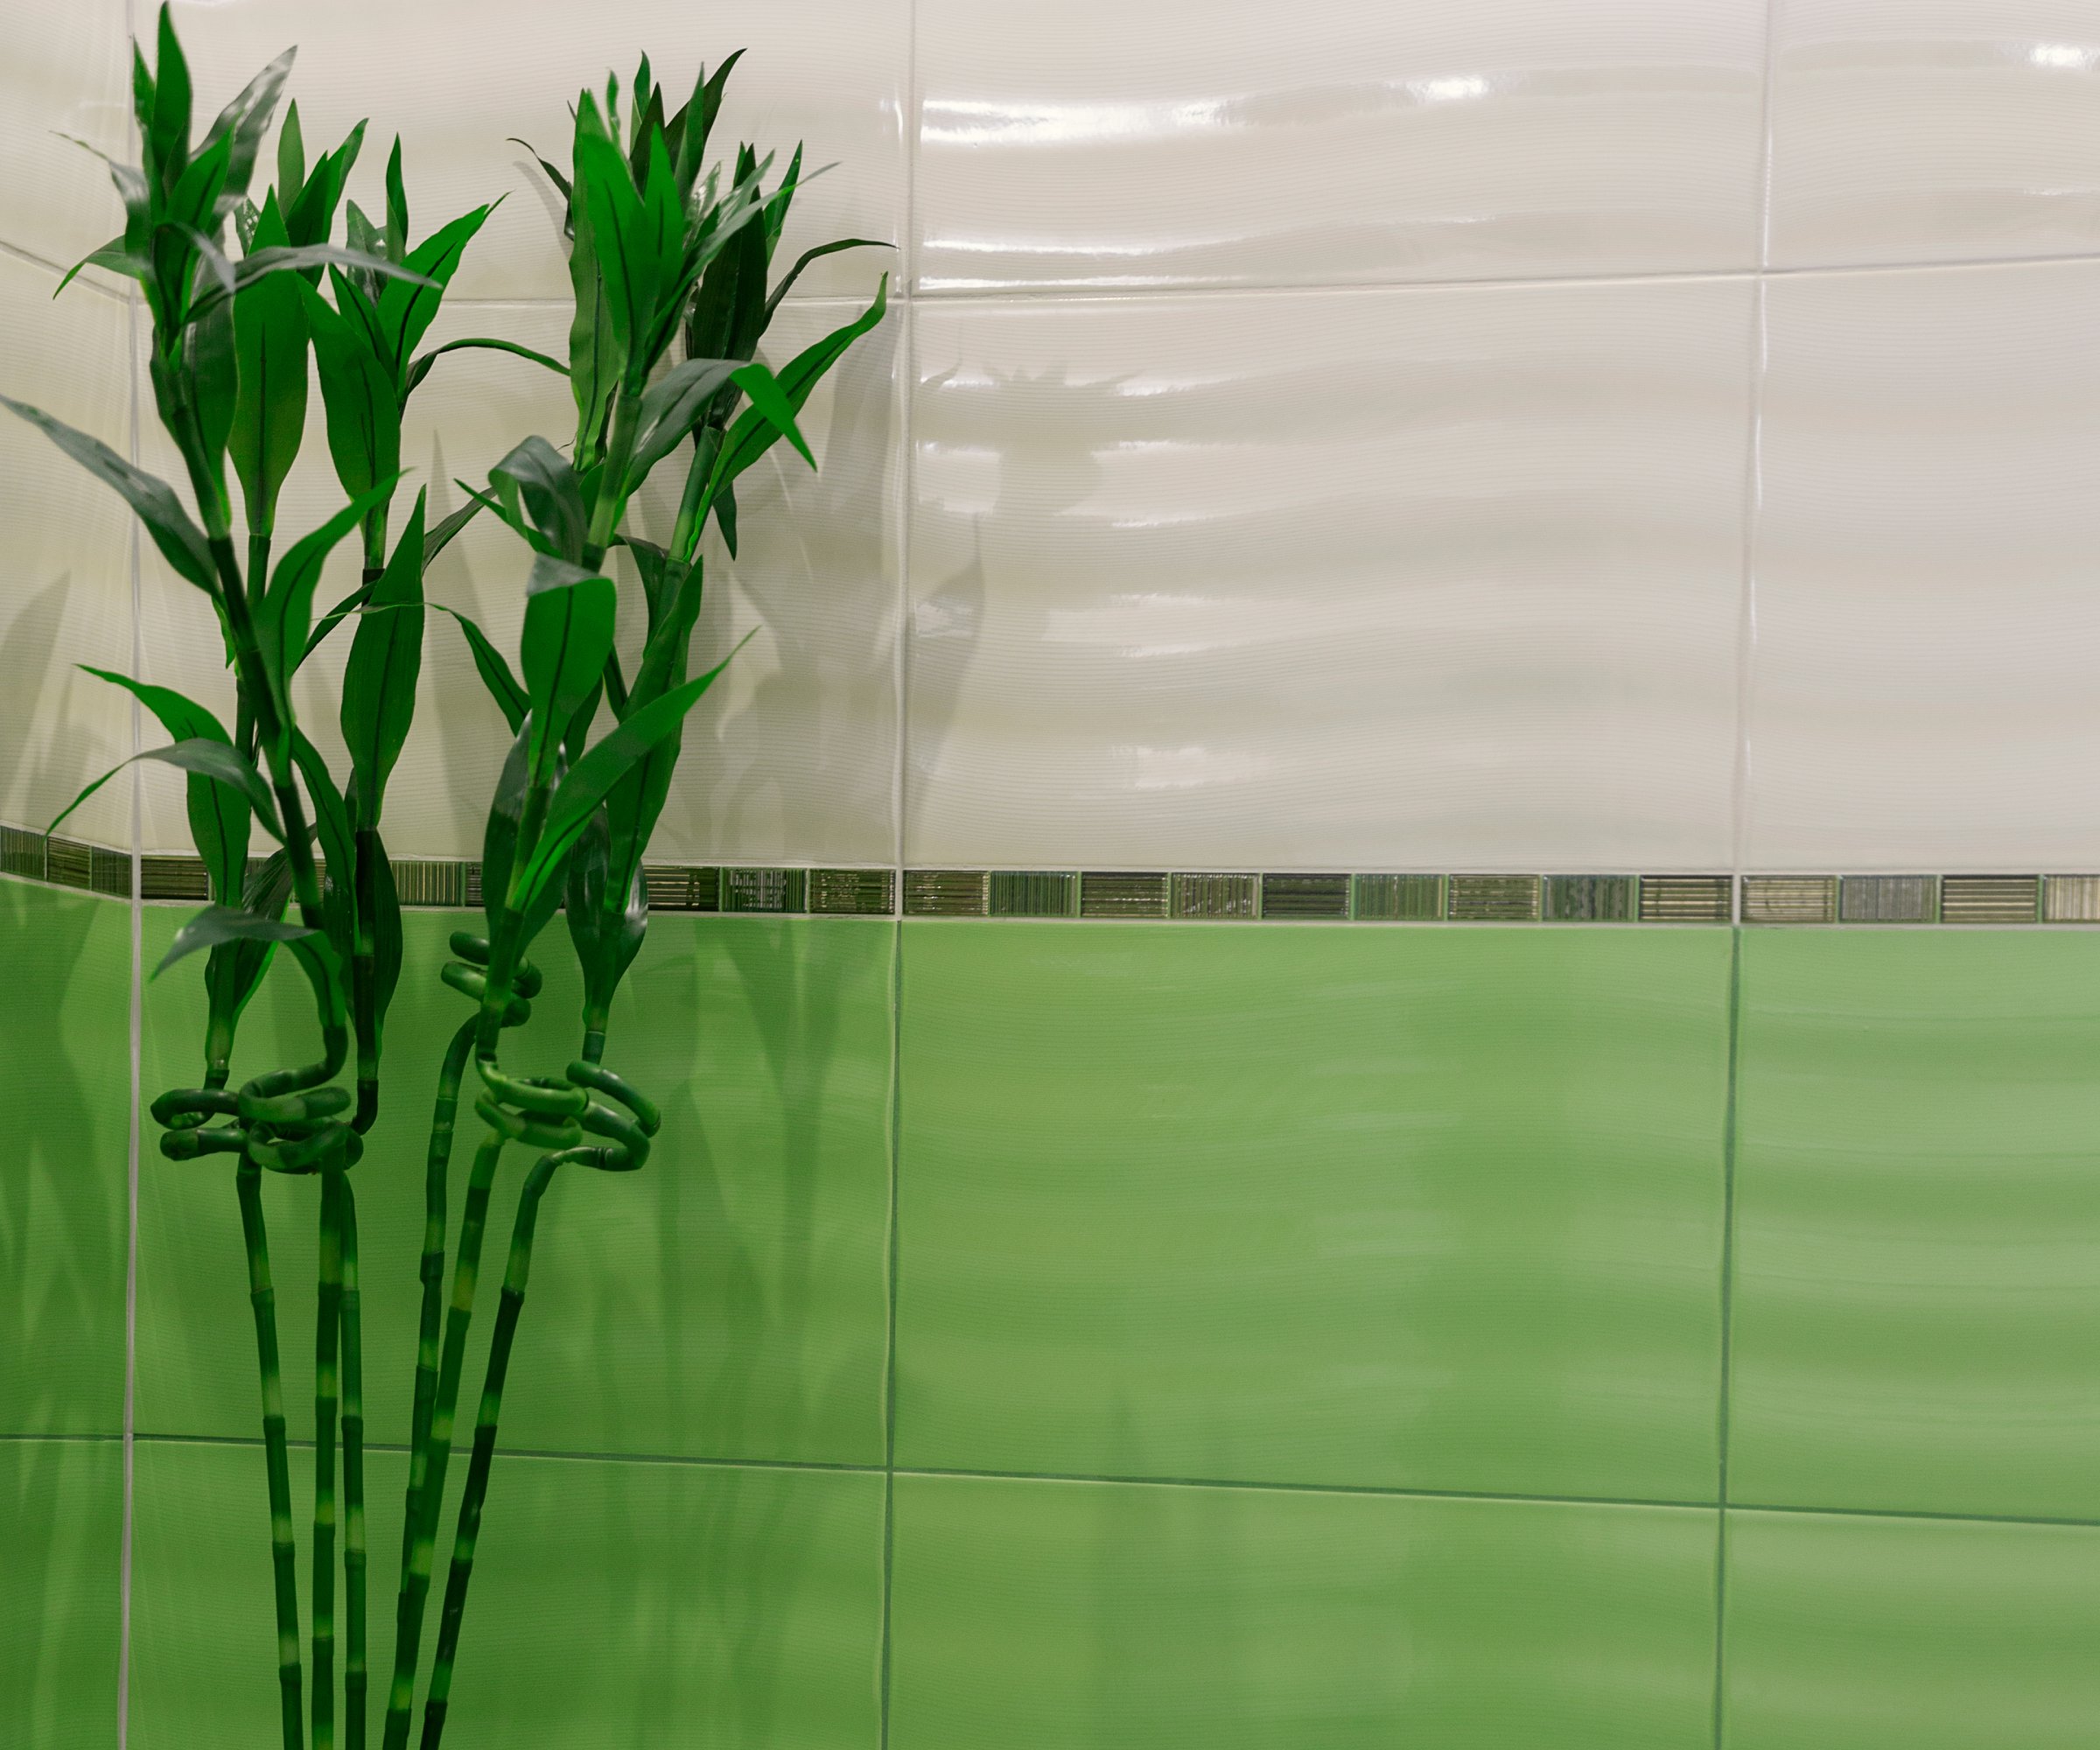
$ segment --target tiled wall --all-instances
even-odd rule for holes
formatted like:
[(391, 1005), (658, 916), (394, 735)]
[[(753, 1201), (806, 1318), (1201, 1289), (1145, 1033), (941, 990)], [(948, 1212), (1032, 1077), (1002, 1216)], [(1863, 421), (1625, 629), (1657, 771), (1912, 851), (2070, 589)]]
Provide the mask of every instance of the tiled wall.
[[(2099, 940), (2084, 931), (1360, 928), (661, 916), (632, 985), (621, 1064), (671, 1101), (650, 1173), (556, 1191), (520, 1366), (460, 1690), (459, 1741), (853, 1747), (1385, 1746), (2071, 1750), (2100, 1717)], [(802, 233), (894, 238), (901, 298), (806, 421), (826, 471), (768, 478), (702, 637), (761, 628), (698, 736), (657, 848), (678, 861), (907, 868), (1999, 872), (2100, 869), (2100, 21), (2073, 0), (1344, 0), (834, 4), (488, 7), (194, 0), (176, 9), (210, 104), (290, 41), (309, 139), (402, 130), (416, 228), (510, 190), (448, 304), (446, 332), (559, 338), (559, 256), (509, 134), (554, 141), (572, 86), (648, 46), (670, 77), (746, 45), (729, 126), (842, 162), (797, 208)], [(18, 1143), (0, 1172), (1, 1712), (38, 1746), (262, 1741), (271, 1709), (260, 1490), (234, 1214), (221, 1174), (132, 1149), (128, 1082), (151, 1095), (187, 1052), (189, 988), (140, 985), (172, 914), (9, 882), (0, 929)], [(97, 492), (22, 430), (0, 430), (0, 503), (18, 564), (0, 602), (0, 819), (38, 825), (134, 738), (131, 711), (70, 662), (220, 689), (210, 629)], [(49, 129), (123, 148), (123, 4), (0, 9), (0, 388), (134, 443), (136, 313), (106, 284), (48, 300), (59, 270), (115, 228), (99, 168)], [(401, 1440), (410, 1282), (418, 1112), (452, 1000), (429, 976), (447, 920), (417, 913), (394, 1052), (412, 1076), (363, 1168), (374, 1439)], [(403, 857), (469, 856), (497, 745), (463, 654), (438, 631), (390, 826)], [(559, 387), (497, 355), (466, 355), (419, 394), (406, 453), (436, 482), (478, 474), (524, 430), (566, 429)], [(476, 529), (438, 568), (433, 592), (508, 633), (519, 615), (516, 554)], [(183, 848), (178, 788), (164, 774), (98, 802), (81, 836), (146, 852)], [(301, 1187), (271, 1186), (290, 1352), (312, 1317)], [(780, 318), (788, 347), (866, 291), (872, 256), (829, 261)], [(401, 1458), (375, 1453), (374, 1548), (390, 1547)], [(294, 521), (331, 506), (325, 461), (287, 497)], [(304, 1044), (295, 992), (252, 1042)]]

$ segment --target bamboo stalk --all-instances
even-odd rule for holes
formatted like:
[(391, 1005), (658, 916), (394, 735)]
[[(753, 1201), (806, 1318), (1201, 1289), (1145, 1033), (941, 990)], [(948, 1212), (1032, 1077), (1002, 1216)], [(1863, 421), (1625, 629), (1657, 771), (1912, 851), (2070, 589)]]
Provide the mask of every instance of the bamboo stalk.
[(424, 1714), (420, 1750), (436, 1750), (444, 1728), (466, 1598), (471, 1578), (482, 1509), (485, 1503), (508, 1370), (528, 1282), (539, 1203), (560, 1162), (558, 1155), (544, 1155), (533, 1165), (522, 1190), (479, 1410), (468, 1473), (463, 1492)]
[(250, 1297), (256, 1326), (263, 1411), (263, 1432), (271, 1526), (284, 1750), (300, 1750), (303, 1741), (301, 1662), (294, 1535), (292, 1525), (286, 1430), (274, 1298), (260, 1189), (261, 1168), (243, 1157), (234, 1174), (250, 1280)]
[(336, 1508), (335, 1476), (341, 1299), (341, 1258), (339, 1194), (340, 1168), (325, 1168), (320, 1201), (315, 1378), (315, 1484), (312, 1546), (312, 1688), (311, 1696), (312, 1736), (314, 1750), (334, 1750), (334, 1605)]
[(436, 1530), (443, 1497), (467, 1331), (471, 1320), (486, 1213), (494, 1177), (506, 1139), (500, 1132), (491, 1132), (479, 1148), (470, 1176), (461, 1228), (438, 1382), (424, 1449), (424, 1475), (415, 1502), (416, 1522), (397, 1602), (397, 1639), (383, 1741), (385, 1750), (405, 1750), (413, 1705), (415, 1672), (419, 1657), (421, 1628), (430, 1579)]
[(345, 1647), (345, 1742), (348, 1750), (365, 1750), (368, 1683), (368, 1566), (364, 1479), (364, 1421), (361, 1373), (361, 1305), (359, 1281), (359, 1253), (354, 1194), (346, 1176), (337, 1176), (340, 1206), (342, 1360), (342, 1412), (345, 1601), (347, 1618)]

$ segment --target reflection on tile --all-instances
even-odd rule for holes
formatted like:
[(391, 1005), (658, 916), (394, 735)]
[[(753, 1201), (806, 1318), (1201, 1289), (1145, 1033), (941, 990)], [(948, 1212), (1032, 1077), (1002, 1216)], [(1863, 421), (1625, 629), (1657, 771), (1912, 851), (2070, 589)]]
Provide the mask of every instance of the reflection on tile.
[[(41, 829), (70, 803), (81, 787), (132, 752), (132, 704), (120, 690), (78, 671), (80, 662), (129, 674), (132, 668), (130, 518), (122, 500), (30, 425), (0, 410), (0, 523), (8, 532), (8, 576), (0, 597), (0, 819)], [(122, 302), (78, 283), (54, 302), (59, 275), (0, 254), (0, 320), (10, 340), (0, 367), (0, 394), (31, 403), (122, 452), (129, 444), (130, 372), (128, 316)], [(130, 844), (130, 780), (114, 781), (66, 822), (66, 831), (108, 844)]]
[(997, 922), (906, 925), (902, 1043), (897, 1457), (905, 1466), (1701, 1501), (1714, 1498), (1728, 940), (1726, 932), (1245, 928)]
[[(787, 10), (750, 0), (723, 0), (700, 14), (674, 0), (603, 0), (588, 7), (534, 6), (528, 13), (494, 4), (418, 4), (418, 0), (366, 0), (353, 9), (314, 0), (177, 0), (175, 14), (198, 80), (200, 103), (218, 104), (288, 45), (301, 50), (287, 94), (298, 101), (307, 140), (336, 142), (362, 116), (371, 123), (350, 193), (368, 214), (382, 212), (382, 174), (394, 134), (401, 132), (413, 229), (420, 234), (476, 205), (505, 197), (453, 282), (458, 297), (568, 298), (570, 290), (555, 197), (515, 135), (565, 165), (570, 133), (568, 108), (583, 85), (601, 90), (608, 71), (617, 71), (624, 94), (640, 53), (648, 52), (675, 103), (690, 92), (696, 71), (744, 48), (715, 136), (729, 153), (742, 137), (777, 152), (781, 170), (798, 139), (807, 140), (807, 165), (838, 164), (795, 201), (781, 248), (792, 253), (835, 236), (900, 238), (905, 180), (901, 128), (907, 36), (905, 0), (841, 0)], [(804, 295), (855, 291), (869, 278), (866, 254), (850, 253), (818, 262), (796, 289)]]
[[(789, 452), (766, 458), (739, 483), (741, 554), (732, 564), (710, 536), (710, 593), (693, 645), (696, 666), (721, 660), (748, 631), (759, 633), (687, 722), (684, 760), (652, 849), (658, 858), (887, 862), (892, 857), (899, 485), (893, 321), (858, 344), (812, 397), (800, 421), (821, 466), (816, 476)], [(402, 858), (472, 858), (509, 738), (454, 623), (430, 616), (416, 730), (388, 788), (386, 823), (391, 853)], [(576, 416), (564, 380), (509, 354), (470, 350), (445, 356), (410, 401), (402, 458), (413, 471), (396, 502), (396, 526), (426, 482), (434, 515), (465, 502), (456, 480), (485, 486), (489, 467), (530, 433), (565, 444)], [(530, 554), (509, 530), (486, 516), (469, 526), (429, 570), (430, 598), (473, 616), (502, 650), (515, 651)], [(143, 605), (149, 673), (230, 713), (233, 692), (216, 627), (202, 598), (149, 552)], [(568, 313), (556, 305), (449, 305), (431, 331), (430, 344), (472, 335), (495, 336), (565, 357)], [(279, 548), (341, 508), (316, 388), (302, 456), (281, 501)], [(346, 766), (336, 726), (348, 638), (340, 633), (302, 670), (301, 722), (340, 769)], [(783, 304), (763, 353), (777, 367), (859, 311), (844, 301)], [(145, 844), (159, 851), (187, 848), (180, 780), (168, 774), (146, 780)], [(654, 538), (668, 538), (683, 474), (668, 465), (632, 520)], [(331, 560), (318, 597), (330, 603), (356, 586), (356, 543), (346, 541)], [(180, 466), (157, 428), (147, 434), (149, 466), (172, 475)], [(623, 640), (633, 659), (643, 630), (638, 607)], [(634, 577), (623, 554), (614, 563), (632, 597)]]
[(923, 0), (917, 19), (920, 157), (917, 189), (922, 284), (930, 290), (1287, 284), (1527, 276), (1750, 265), (1755, 254), (1763, 9), (1757, 0), (1712, 0), (1699, 6), (1617, 0), (1573, 9), (1545, 0), (1475, 0), (1466, 6), (1396, 6), (1371, 0), (1310, 0), (1279, 34), (1273, 12), (1241, 0), (1159, 0), (1138, 8), (1098, 0), (1002, 6), (995, 30), (972, 0)]
[(1749, 719), (1751, 787), (1746, 862), (1768, 868), (1979, 872), (2087, 868), (2100, 844), (2100, 719), (2091, 710), (2091, 676), (2100, 666), (2100, 602), (2091, 588), (2092, 554), (2100, 547), (2100, 500), (2090, 488), (2100, 459), (2100, 262), (1778, 280), (1769, 287), (1769, 373), (1763, 402), (1763, 508), (1758, 538), (1756, 640)]
[[(876, 1661), (880, 1620), (882, 1479), (864, 1475), (522, 1457), (499, 1457), (480, 1542), (450, 1720), (461, 1745), (526, 1743), (552, 1750), (601, 1750), (610, 1721), (643, 1743), (703, 1742), (742, 1750), (790, 1744), (822, 1750), (866, 1750), (877, 1733)], [(138, 1750), (275, 1741), (276, 1709), (263, 1460), (259, 1446), (153, 1442), (137, 1448), (130, 1741)], [(368, 1459), (374, 1664), (388, 1659), (406, 1458), (386, 1451)], [(295, 1450), (291, 1474), (304, 1578), (312, 1486), (310, 1452)]]
[(933, 304), (919, 310), (906, 862), (1105, 867), (1721, 867), (1728, 861), (1750, 289), (1734, 282)]
[(130, 1078), (130, 909), (102, 898), (0, 880), (0, 983), (10, 995), (0, 1010), (0, 1062), (7, 1063), (9, 1146), (0, 1157), (0, 1435), (117, 1433), (122, 1429)]
[(1774, 10), (1772, 256), (1778, 265), (1930, 261), (2090, 252), (2100, 246), (2100, 32), (2084, 0), (1788, 0)]
[(60, 268), (69, 267), (123, 229), (123, 209), (104, 164), (74, 139), (121, 159), (130, 156), (130, 124), (127, 0), (65, 0), (65, 4), (11, 6), (0, 30), (0, 161), (8, 170), (0, 194), (0, 240)]
[(2100, 1671), (2091, 1650), (2100, 1641), (2100, 1529), (1734, 1512), (1728, 1534), (1725, 1729), (1730, 1750), (2076, 1750), (2090, 1742), (2100, 1707)]
[(1061, 1750), (1067, 1746), (1530, 1746), (1548, 1721), (1555, 1750), (1684, 1750), (1708, 1741), (1714, 1602), (1714, 1515), (1689, 1509), (1419, 1500), (1332, 1494), (901, 1476), (897, 1480), (890, 1725), (898, 1750)]
[(1744, 939), (1732, 1323), (1731, 1498), (1760, 1504), (2047, 1516), (2100, 1516), (2100, 1193), (2089, 1166), (2100, 1103), (2090, 1068), (2100, 1054), (2100, 941), (2033, 932), (1752, 933)]
[(116, 1712), (119, 1683), (120, 1578), (123, 1538), (122, 1446), (114, 1440), (0, 1440), (0, 1541), (8, 1578), (0, 1589), (0, 1711), (9, 1743), (50, 1750), (103, 1750), (117, 1740)]
[[(607, 1062), (662, 1104), (666, 1127), (645, 1170), (622, 1177), (574, 1172), (549, 1192), (502, 1426), (507, 1444), (552, 1450), (872, 1463), (881, 1457), (886, 1298), (890, 961), (893, 931), (884, 920), (712, 919), (657, 917), (615, 1015)], [(136, 1425), (148, 1432), (246, 1438), (258, 1432), (255, 1364), (230, 1172), (161, 1160), (148, 1122), (142, 1146)], [(439, 1060), (465, 1006), (436, 976), (458, 913), (407, 916), (408, 964), (386, 1034), (394, 1090), (358, 1172), (368, 1365), (368, 1412), (374, 1440), (405, 1441), (416, 1320), (425, 1140)], [(310, 1182), (267, 1176), (264, 1194), (286, 1353), (311, 1354), (315, 1202)], [(202, 992), (187, 965), (148, 987), (142, 1074), (146, 1096), (192, 1079)], [(574, 1054), (579, 999), (568, 943), (553, 937), (537, 953), (549, 985), (505, 1060), (531, 1073), (556, 1074)], [(289, 976), (275, 974), (247, 1019), (235, 1074), (311, 1054), (311, 999)], [(499, 1175), (486, 1269), (503, 1255), (523, 1159), (513, 1157)], [(495, 1284), (486, 1274), (466, 1378), (478, 1382)], [(455, 1228), (476, 1126), (465, 1118), (451, 1173)], [(145, 957), (155, 962), (183, 914), (148, 909)], [(311, 1415), (295, 1393), (294, 1429)]]

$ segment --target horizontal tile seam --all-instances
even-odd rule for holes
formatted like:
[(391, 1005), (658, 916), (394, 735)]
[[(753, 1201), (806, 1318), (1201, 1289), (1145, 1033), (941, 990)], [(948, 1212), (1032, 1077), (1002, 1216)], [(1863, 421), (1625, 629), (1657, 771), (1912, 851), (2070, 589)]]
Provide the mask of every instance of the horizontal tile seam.
[[(1559, 1506), (1662, 1508), (1685, 1512), (1810, 1516), (1933, 1522), (2012, 1524), (2100, 1530), (2100, 1519), (1827, 1507), (1732, 1501), (1725, 1509), (1714, 1501), (1389, 1488), (1194, 1477), (1122, 1475), (898, 1465), (894, 1475), (934, 1480), (1038, 1482), (1247, 1493)], [(888, 1473), (881, 1463), (858, 1464), (627, 1452), (578, 1452), (506, 1447), (501, 1455), (563, 1462), (674, 1466), (696, 1469), (784, 1471), (883, 1478)], [(254, 1437), (139, 1432), (134, 1435), (138, 1444), (258, 1448), (262, 1443)], [(0, 1442), (116, 1442), (120, 1436), (0, 1436)], [(409, 1449), (396, 1443), (367, 1442), (367, 1452), (403, 1454)], [(289, 1446), (308, 1451), (313, 1442), (293, 1438)]]

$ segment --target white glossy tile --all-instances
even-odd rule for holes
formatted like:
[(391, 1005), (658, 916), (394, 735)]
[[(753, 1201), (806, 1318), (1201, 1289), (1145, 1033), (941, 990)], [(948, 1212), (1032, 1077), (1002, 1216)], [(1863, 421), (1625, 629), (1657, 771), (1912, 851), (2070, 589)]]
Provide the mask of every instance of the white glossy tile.
[[(730, 153), (741, 137), (777, 151), (782, 169), (797, 139), (806, 140), (808, 165), (836, 164), (797, 200), (782, 247), (795, 251), (834, 236), (900, 237), (905, 181), (901, 118), (906, 73), (906, 0), (827, 0), (791, 9), (741, 0), (696, 9), (670, 0), (599, 0), (591, 5), (507, 5), (494, 0), (361, 0), (355, 6), (305, 0), (178, 0), (175, 11), (203, 92), (217, 103), (288, 45), (301, 52), (288, 92), (298, 100), (307, 142), (335, 144), (360, 116), (371, 122), (351, 194), (368, 214), (381, 214), (383, 169), (394, 135), (402, 134), (413, 232), (419, 236), (479, 203), (508, 196), (466, 255), (453, 287), (458, 297), (506, 299), (569, 296), (552, 192), (511, 135), (528, 140), (558, 164), (567, 161), (568, 108), (584, 84), (601, 90), (608, 70), (617, 70), (624, 92), (643, 51), (674, 93), (689, 92), (696, 70), (744, 47), (715, 136)], [(854, 254), (816, 264), (797, 289), (808, 295), (852, 292), (864, 277)]]
[(1015, 0), (989, 11), (980, 0), (920, 0), (917, 31), (921, 147), (916, 192), (921, 285), (930, 290), (1343, 283), (1536, 276), (1748, 266), (1756, 257), (1764, 0), (1306, 0), (1284, 15), (1251, 0)]
[(1769, 287), (1769, 373), (1764, 397), (1763, 499), (1757, 550), (1746, 860), (1752, 866), (1810, 869), (2086, 869), (2100, 867), (2100, 597), (2093, 584), (2100, 511), (2100, 263), (2065, 263), (1780, 279)]
[[(130, 514), (121, 500), (24, 422), (0, 410), (0, 528), (7, 532), (7, 571), (0, 606), (0, 820), (40, 829), (87, 783), (133, 750), (131, 702), (121, 690), (78, 671), (80, 662), (130, 674), (133, 657)], [(55, 301), (56, 273), (0, 254), (0, 393), (32, 403), (125, 453), (129, 445), (130, 368), (128, 310), (117, 298), (78, 284)], [(116, 846), (131, 843), (131, 782), (116, 779), (68, 821), (62, 832)]]
[(906, 859), (918, 864), (1608, 869), (1726, 866), (1728, 852), (1752, 293), (1746, 283), (1714, 281), (1119, 299), (934, 301), (918, 308)]
[[(813, 398), (801, 422), (823, 468), (816, 478), (771, 456), (747, 477), (740, 498), (744, 544), (738, 562), (715, 552), (710, 573), (718, 578), (695, 640), (696, 662), (719, 657), (749, 630), (758, 634), (691, 720), (681, 773), (654, 842), (659, 860), (881, 862), (892, 857), (899, 472), (893, 324), (858, 345)], [(456, 624), (430, 615), (416, 729), (389, 786), (385, 824), (396, 857), (478, 857), (483, 818), (508, 740)], [(455, 479), (484, 485), (489, 467), (528, 434), (566, 444), (575, 419), (565, 381), (508, 354), (475, 350), (444, 357), (410, 402), (402, 460), (413, 471), (397, 502), (397, 519), (427, 482), (435, 514), (463, 502)], [(507, 654), (515, 653), (530, 555), (500, 523), (480, 518), (435, 564), (427, 580), (430, 598), (472, 615)], [(233, 692), (206, 604), (150, 555), (143, 612), (152, 676), (228, 709)], [(551, 304), (447, 306), (430, 336), (432, 343), (479, 332), (560, 354), (568, 313)], [(344, 497), (328, 461), (318, 388), (312, 397), (306, 446), (279, 508), (279, 548), (340, 508)], [(332, 759), (341, 761), (336, 724), (348, 639), (340, 633), (302, 672), (301, 721)], [(764, 354), (777, 365), (855, 312), (843, 301), (784, 305)], [(178, 786), (148, 807), (145, 843), (161, 850), (187, 846)], [(325, 605), (354, 587), (358, 556), (347, 541), (332, 558), (318, 596)], [(676, 509), (675, 484), (645, 507), (645, 525), (662, 538)], [(156, 466), (175, 470), (156, 430)]]
[(2088, 0), (1776, 0), (1773, 102), (1773, 253), (1777, 264), (1881, 263), (2094, 252), (2100, 249), (2100, 14)]
[(123, 211), (103, 162), (62, 136), (70, 135), (121, 159), (130, 158), (130, 46), (124, 0), (63, 0), (63, 4), (17, 4), (0, 12), (0, 241), (65, 268), (103, 244), (123, 228)]

